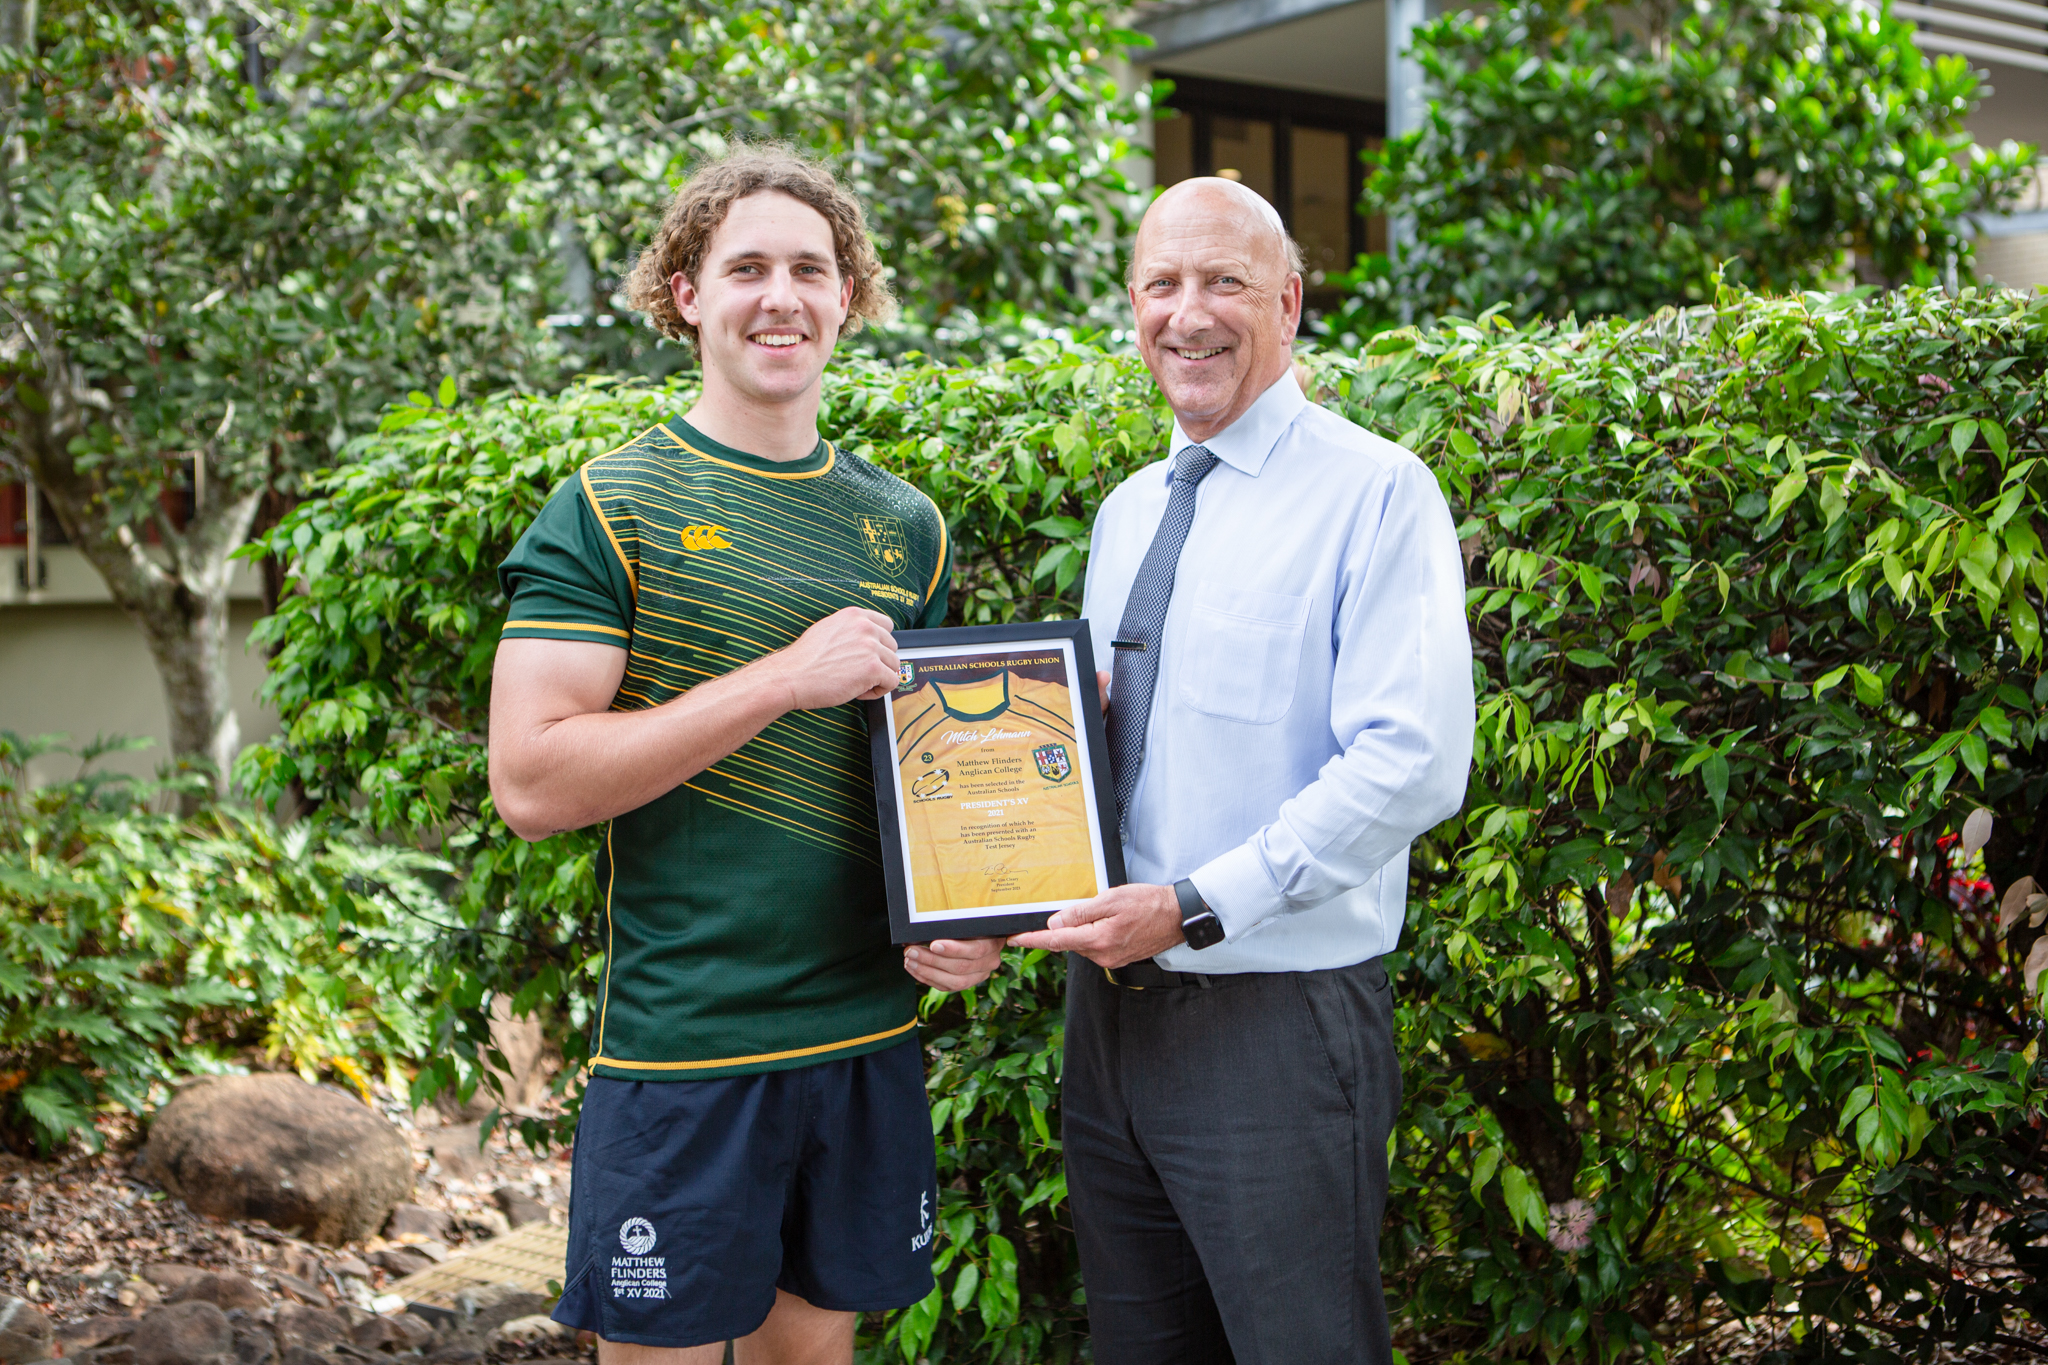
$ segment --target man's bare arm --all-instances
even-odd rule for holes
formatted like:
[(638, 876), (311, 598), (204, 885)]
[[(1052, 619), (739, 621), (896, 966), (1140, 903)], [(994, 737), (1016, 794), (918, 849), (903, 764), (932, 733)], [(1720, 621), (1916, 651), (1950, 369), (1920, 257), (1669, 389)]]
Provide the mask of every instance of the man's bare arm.
[(602, 821), (645, 805), (732, 753), (789, 711), (821, 708), (885, 695), (899, 683), (890, 620), (879, 613), (850, 607), (814, 624), (791, 645), (651, 709), (609, 712), (628, 660), (624, 648), (585, 642), (523, 639), (501, 641), (494, 666), (489, 743), (490, 785), (500, 814), (515, 834), (530, 841)]

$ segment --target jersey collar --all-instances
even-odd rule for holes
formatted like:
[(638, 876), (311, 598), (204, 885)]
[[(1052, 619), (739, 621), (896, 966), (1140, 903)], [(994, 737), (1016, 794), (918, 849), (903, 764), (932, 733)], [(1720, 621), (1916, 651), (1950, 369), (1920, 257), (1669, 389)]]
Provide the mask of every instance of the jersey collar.
[(1010, 707), (1009, 673), (1006, 668), (998, 677), (979, 680), (971, 683), (943, 684), (933, 681), (933, 688), (945, 713), (958, 720), (973, 722), (990, 719), (1005, 712)]
[(835, 462), (836, 452), (831, 443), (821, 438), (816, 449), (808, 455), (794, 461), (779, 461), (762, 458), (712, 440), (678, 416), (664, 424), (667, 432), (686, 449), (720, 464), (769, 477), (792, 478), (820, 474), (829, 470)]

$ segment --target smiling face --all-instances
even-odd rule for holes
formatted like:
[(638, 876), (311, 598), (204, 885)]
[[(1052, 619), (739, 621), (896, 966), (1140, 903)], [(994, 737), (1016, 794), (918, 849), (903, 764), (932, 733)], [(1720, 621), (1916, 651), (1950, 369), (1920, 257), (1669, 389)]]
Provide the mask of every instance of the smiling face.
[(846, 318), (853, 286), (837, 267), (831, 226), (822, 214), (794, 197), (769, 189), (734, 201), (713, 235), (696, 280), (678, 273), (669, 282), (678, 310), (695, 327), (707, 392), (723, 388), (742, 403), (777, 405), (813, 397)]
[(1276, 213), (1253, 192), (1228, 180), (1205, 178), (1177, 183), (1156, 199), (1143, 219), (1134, 251), (1130, 297), (1136, 318), (1138, 348), (1188, 436), (1203, 441), (1227, 427), (1292, 366), (1291, 345), (1300, 317), (1302, 281), (1288, 266), (1284, 231)]

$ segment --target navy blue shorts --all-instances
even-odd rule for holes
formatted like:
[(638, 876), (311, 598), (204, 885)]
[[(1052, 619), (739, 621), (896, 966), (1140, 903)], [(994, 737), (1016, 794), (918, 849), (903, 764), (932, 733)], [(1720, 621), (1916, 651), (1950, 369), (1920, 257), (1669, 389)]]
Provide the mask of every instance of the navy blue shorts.
[(593, 1077), (585, 1092), (573, 1152), (567, 1281), (552, 1318), (608, 1341), (684, 1348), (743, 1337), (762, 1326), (781, 1288), (822, 1309), (863, 1312), (904, 1307), (924, 1299), (934, 1285), (930, 1264), (937, 1196), (934, 1147), (919, 1044), (915, 1035), (887, 1050), (790, 1070), (711, 1080), (637, 1082)]

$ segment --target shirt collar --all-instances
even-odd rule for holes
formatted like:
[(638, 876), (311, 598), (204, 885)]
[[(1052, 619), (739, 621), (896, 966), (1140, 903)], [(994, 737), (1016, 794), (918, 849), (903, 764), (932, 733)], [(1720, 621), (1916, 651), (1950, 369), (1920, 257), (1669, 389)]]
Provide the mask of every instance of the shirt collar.
[[(1290, 367), (1242, 414), (1224, 430), (1199, 443), (1225, 463), (1251, 477), (1257, 477), (1276, 443), (1308, 403)], [(1170, 458), (1193, 442), (1176, 418), (1172, 431)]]

